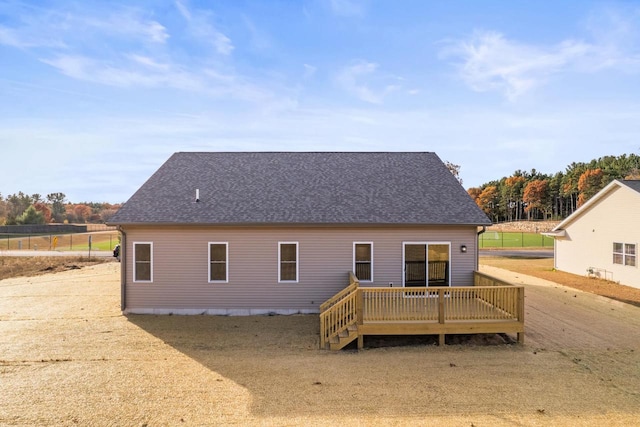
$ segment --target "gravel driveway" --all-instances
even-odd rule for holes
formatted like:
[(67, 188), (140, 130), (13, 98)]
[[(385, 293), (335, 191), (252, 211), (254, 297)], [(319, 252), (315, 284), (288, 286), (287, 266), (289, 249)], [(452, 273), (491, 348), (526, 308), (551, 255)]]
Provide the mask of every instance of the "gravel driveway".
[(460, 426), (539, 425), (638, 425), (640, 414), (640, 308), (502, 270), (485, 267), (484, 272), (526, 285), (526, 344), (419, 346), (368, 348), (363, 351), (330, 352), (318, 349), (318, 316), (225, 317), (219, 316), (122, 316), (119, 310), (119, 263), (108, 263), (39, 277), (0, 280), (0, 425), (348, 425), (451, 425)]

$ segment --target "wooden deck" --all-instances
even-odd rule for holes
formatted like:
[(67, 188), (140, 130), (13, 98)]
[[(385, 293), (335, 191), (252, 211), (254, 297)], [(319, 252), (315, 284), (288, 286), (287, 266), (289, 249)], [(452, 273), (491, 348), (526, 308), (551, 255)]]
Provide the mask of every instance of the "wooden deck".
[(363, 348), (363, 337), (367, 335), (439, 335), (439, 344), (444, 344), (446, 334), (493, 333), (516, 333), (520, 344), (524, 339), (524, 287), (515, 286), (483, 274), (475, 272), (474, 286), (458, 287), (421, 287), (387, 288), (360, 287), (357, 278), (350, 272), (350, 285), (321, 306), (321, 340), (320, 344), (322, 348), (340, 349), (357, 338), (359, 348)]

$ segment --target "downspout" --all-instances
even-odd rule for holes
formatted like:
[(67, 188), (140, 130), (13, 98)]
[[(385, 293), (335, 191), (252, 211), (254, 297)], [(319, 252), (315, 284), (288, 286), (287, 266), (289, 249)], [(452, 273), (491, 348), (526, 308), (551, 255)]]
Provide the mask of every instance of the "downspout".
[(482, 226), (481, 230), (477, 232), (476, 247), (476, 255), (475, 270), (479, 272), (479, 258), (480, 244), (479, 237), (480, 235), (486, 232), (486, 226)]
[(126, 257), (126, 234), (120, 225), (117, 229), (118, 229), (122, 236), (120, 247), (120, 254), (121, 276), (121, 311), (124, 312), (126, 308), (126, 281), (127, 277), (126, 272), (126, 264), (127, 266)]

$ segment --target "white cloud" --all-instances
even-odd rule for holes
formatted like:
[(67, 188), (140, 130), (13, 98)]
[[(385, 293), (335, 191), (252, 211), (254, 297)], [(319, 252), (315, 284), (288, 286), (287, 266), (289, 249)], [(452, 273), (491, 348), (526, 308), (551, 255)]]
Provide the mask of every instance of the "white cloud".
[(520, 43), (506, 39), (501, 33), (489, 32), (476, 32), (470, 40), (458, 42), (443, 51), (445, 56), (456, 56), (462, 59), (459, 69), (461, 78), (474, 90), (480, 92), (495, 90), (502, 92), (508, 99), (513, 100), (537, 86), (542, 84), (550, 75), (562, 71), (573, 64), (579, 59), (589, 54), (593, 49), (592, 45), (570, 40), (565, 41), (557, 45), (549, 47), (539, 47)]
[(230, 55), (234, 48), (231, 39), (217, 29), (211, 22), (213, 19), (213, 13), (206, 10), (198, 10), (193, 14), (186, 5), (178, 0), (175, 3), (178, 10), (187, 23), (189, 32), (200, 42), (207, 44), (212, 45), (219, 54), (226, 55)]
[(173, 69), (170, 65), (158, 63), (150, 58), (138, 55), (128, 55), (130, 61), (119, 62), (117, 66), (108, 62), (79, 55), (59, 55), (51, 59), (42, 59), (41, 61), (57, 69), (63, 74), (75, 79), (119, 87), (157, 87), (162, 86), (195, 91), (205, 88), (199, 77), (182, 71)]
[(585, 25), (586, 34), (582, 39), (568, 38), (557, 43), (549, 45), (537, 45), (525, 43), (510, 39), (496, 31), (477, 31), (468, 39), (446, 43), (441, 52), (442, 57), (458, 59), (459, 76), (470, 88), (477, 92), (498, 91), (512, 101), (535, 88), (543, 85), (555, 75), (562, 73), (595, 73), (610, 69), (631, 73), (640, 73), (640, 8), (615, 9), (607, 8), (593, 12)]
[[(341, 69), (336, 78), (336, 82), (346, 91), (363, 101), (373, 104), (382, 104), (386, 95), (399, 89), (399, 85), (392, 83), (385, 83), (392, 79), (385, 76), (379, 76), (377, 72), (379, 64), (359, 60)], [(397, 77), (392, 80), (400, 80)], [(379, 86), (374, 88), (373, 86)]]
[(162, 63), (151, 57), (137, 54), (130, 54), (126, 56), (134, 62), (145, 66), (152, 69), (159, 70), (170, 70), (170, 65), (166, 63)]

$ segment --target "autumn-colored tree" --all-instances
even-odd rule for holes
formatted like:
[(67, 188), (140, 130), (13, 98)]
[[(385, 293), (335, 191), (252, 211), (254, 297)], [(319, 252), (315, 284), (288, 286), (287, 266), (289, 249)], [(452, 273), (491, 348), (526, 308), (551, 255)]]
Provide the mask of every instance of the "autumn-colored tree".
[(468, 189), (467, 192), (476, 203), (479, 196), (482, 192), (482, 189), (481, 189), (477, 187), (472, 187)]
[(503, 204), (505, 207), (506, 216), (508, 220), (519, 220), (521, 211), (523, 190), (526, 180), (522, 175), (514, 175), (504, 180), (502, 192), (503, 194)]
[(640, 168), (634, 168), (625, 176), (625, 180), (640, 180)]
[(75, 215), (77, 221), (81, 223), (86, 223), (87, 221), (90, 217), (92, 213), (92, 209), (88, 206), (83, 204), (78, 204), (73, 207), (73, 211)]
[(547, 180), (538, 179), (529, 182), (524, 189), (523, 199), (526, 204), (525, 211), (530, 215), (538, 210), (543, 213), (543, 218), (546, 218), (546, 214), (550, 207), (549, 188)]
[(38, 202), (33, 205), (36, 210), (36, 211), (40, 212), (43, 216), (45, 223), (50, 223), (52, 218), (52, 214), (51, 210), (45, 203), (41, 202)]
[(578, 183), (579, 196), (578, 199), (578, 206), (582, 206), (587, 201), (594, 195), (604, 187), (603, 178), (604, 174), (601, 168), (595, 169), (587, 169), (580, 177)]
[(479, 195), (476, 200), (476, 204), (491, 218), (496, 218), (497, 214), (499, 199), (499, 194), (496, 186), (487, 186)]
[(117, 208), (111, 207), (113, 208), (103, 209), (100, 214), (100, 222), (106, 223), (110, 221), (117, 211)]

